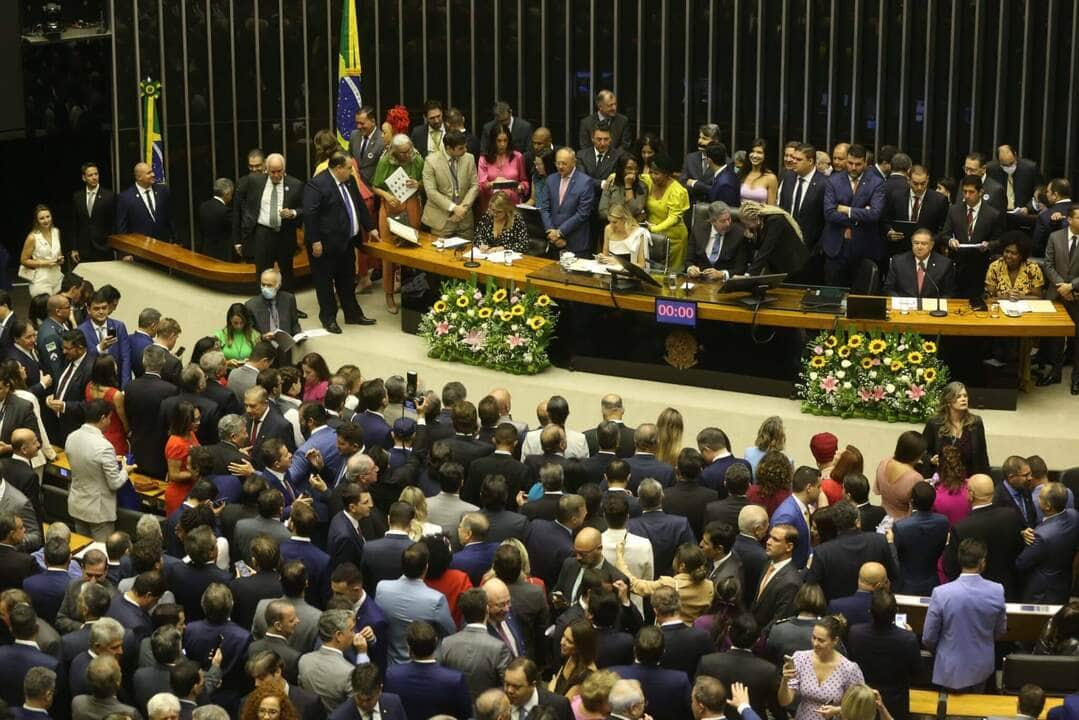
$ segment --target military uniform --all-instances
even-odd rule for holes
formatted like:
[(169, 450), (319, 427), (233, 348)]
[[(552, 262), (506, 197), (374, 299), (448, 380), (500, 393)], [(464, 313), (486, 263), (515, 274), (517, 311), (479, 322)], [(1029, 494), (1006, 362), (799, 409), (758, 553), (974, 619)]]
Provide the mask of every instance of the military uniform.
[(38, 358), (42, 371), (48, 373), (53, 379), (58, 379), (66, 363), (63, 353), (61, 337), (68, 328), (51, 317), (47, 317), (39, 329), (36, 343)]

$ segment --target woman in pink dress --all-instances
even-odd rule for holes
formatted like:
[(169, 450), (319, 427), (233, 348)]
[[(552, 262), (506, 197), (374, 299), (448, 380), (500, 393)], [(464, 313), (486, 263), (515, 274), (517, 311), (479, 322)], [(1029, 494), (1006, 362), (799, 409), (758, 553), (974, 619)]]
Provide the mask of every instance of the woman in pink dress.
[(948, 519), (951, 527), (970, 514), (971, 506), (967, 489), (967, 477), (960, 449), (951, 445), (944, 445), (940, 450), (940, 461), (936, 491), (937, 497), (932, 511), (945, 515)]
[(893, 457), (883, 459), (877, 468), (873, 487), (873, 491), (881, 496), (882, 506), (890, 517), (897, 520), (907, 517), (911, 513), (910, 506), (911, 492), (914, 486), (923, 479), (921, 472), (917, 469), (917, 464), (921, 461), (926, 446), (921, 434), (914, 431), (906, 431), (898, 438)]
[[(864, 677), (858, 665), (846, 658), (836, 650), (836, 646), (846, 634), (846, 622), (841, 616), (829, 615), (818, 621), (812, 631), (813, 649), (797, 651), (783, 665), (778, 694), (779, 704), (788, 708), (795, 706), (795, 720), (824, 720), (825, 716), (821, 711), (822, 706), (839, 706), (848, 687), (857, 684), (864, 684)], [(831, 712), (827, 717), (835, 717)]]
[(112, 408), (109, 425), (103, 434), (113, 447), (118, 457), (126, 456), (129, 448), (128, 441), (129, 428), (124, 403), (124, 393), (118, 389), (119, 383), (115, 359), (110, 355), (106, 354), (95, 357), (91, 371), (91, 379), (86, 388), (86, 401), (102, 399)]
[(503, 190), (515, 206), (529, 197), (530, 183), (522, 154), (511, 147), (511, 135), (504, 125), (494, 124), (485, 138), (483, 152), (478, 161), (478, 174), (479, 196), (477, 213), (482, 215), (486, 210), (494, 190)]
[(303, 376), (303, 402), (309, 402), (322, 403), (329, 383), (330, 372), (324, 359), (319, 353), (307, 353), (300, 362), (300, 366)]

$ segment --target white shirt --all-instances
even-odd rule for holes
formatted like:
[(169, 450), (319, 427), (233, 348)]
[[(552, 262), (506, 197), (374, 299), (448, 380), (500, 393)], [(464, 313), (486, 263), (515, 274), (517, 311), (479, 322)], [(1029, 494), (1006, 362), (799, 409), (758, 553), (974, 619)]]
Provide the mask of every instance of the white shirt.
[[(260, 201), (260, 206), (257, 224), (272, 228), (270, 217), (270, 207), (271, 195), (274, 184), (272, 179), (268, 178), (263, 191)], [(281, 210), (284, 197), (284, 181), (282, 177), (281, 182), (277, 184), (278, 192), (278, 211)]]
[[(609, 529), (601, 533), (602, 551), (605, 560), (614, 566), (617, 555), (617, 547), (624, 539), (625, 545), (623, 556), (627, 567), (633, 576), (645, 580), (651, 580), (655, 578), (654, 555), (652, 544), (647, 538), (630, 533), (624, 529)], [(631, 594), (630, 600), (636, 606), (638, 610), (643, 612), (643, 598), (636, 594)]]
[[(812, 168), (808, 174), (804, 176), (800, 176), (796, 174), (791, 196), (791, 214), (794, 215), (800, 210), (800, 204), (804, 203), (809, 187), (816, 172), (815, 168)], [(795, 199), (798, 194), (799, 185), (801, 185), (801, 197), (798, 199), (799, 207), (794, 207)]]
[[(582, 433), (565, 428), (566, 440), (566, 449), (563, 455), (567, 458), (587, 459), (590, 455), (586, 439)], [(541, 428), (527, 432), (521, 447), (521, 457), (523, 458), (529, 455), (538, 455), (543, 453), (540, 441)]]

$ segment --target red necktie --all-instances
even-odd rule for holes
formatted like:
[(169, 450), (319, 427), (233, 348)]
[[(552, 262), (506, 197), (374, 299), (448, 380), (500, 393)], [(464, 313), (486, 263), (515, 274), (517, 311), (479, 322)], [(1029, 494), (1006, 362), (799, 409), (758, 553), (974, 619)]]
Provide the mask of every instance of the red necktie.
[(915, 194), (913, 201), (913, 205), (910, 219), (913, 223), (913, 221), (917, 221), (920, 211), (921, 197)]
[(918, 261), (916, 270), (917, 280), (917, 286), (919, 294), (921, 294), (925, 277), (925, 268), (922, 261)]
[(968, 207), (967, 216), (967, 242), (972, 242), (972, 237), (974, 225), (974, 213), (973, 208)]

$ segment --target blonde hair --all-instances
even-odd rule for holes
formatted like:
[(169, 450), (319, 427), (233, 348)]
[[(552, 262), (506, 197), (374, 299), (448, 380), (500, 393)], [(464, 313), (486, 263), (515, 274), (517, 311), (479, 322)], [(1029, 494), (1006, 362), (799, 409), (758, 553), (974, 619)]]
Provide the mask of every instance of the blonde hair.
[(504, 191), (498, 190), (493, 193), (489, 205), (490, 210), (500, 212), (504, 214), (508, 224), (512, 225), (516, 214), (516, 207), (509, 197)]
[(522, 562), (521, 569), (523, 578), (531, 577), (531, 571), (528, 553), (523, 543), (518, 538), (508, 538), (502, 541), (501, 545), (510, 545), (517, 549), (521, 557)]
[(856, 684), (849, 687), (844, 694), (841, 703), (841, 716), (843, 720), (873, 720), (877, 714), (876, 699), (873, 690), (864, 684)]
[(593, 713), (605, 710), (609, 695), (615, 684), (620, 678), (615, 672), (608, 670), (599, 670), (592, 673), (581, 683), (580, 694), (584, 708)]
[(758, 449), (762, 451), (774, 450), (783, 451), (785, 447), (785, 432), (782, 419), (778, 416), (771, 416), (762, 423), (758, 431), (755, 444)]
[(657, 447), (656, 458), (674, 467), (677, 463), (677, 458), (680, 451), (684, 427), (682, 415), (678, 410), (668, 407), (661, 412), (657, 420)]
[(398, 499), (414, 508), (414, 517), (410, 523), (409, 536), (413, 541), (418, 541), (423, 535), (423, 524), (427, 521), (428, 513), (426, 498), (421, 489), (415, 486), (406, 486), (402, 491)]

